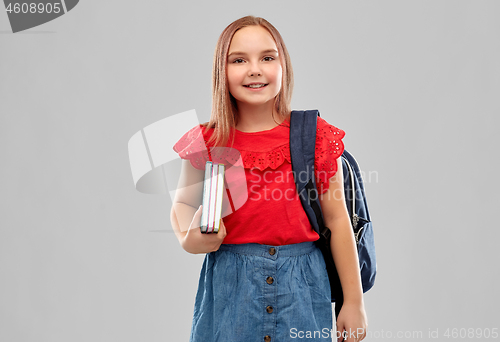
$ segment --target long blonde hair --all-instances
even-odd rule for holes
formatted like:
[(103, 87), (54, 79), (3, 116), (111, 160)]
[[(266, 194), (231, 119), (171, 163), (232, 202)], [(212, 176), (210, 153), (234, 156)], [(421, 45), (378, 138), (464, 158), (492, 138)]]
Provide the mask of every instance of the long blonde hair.
[[(228, 142), (231, 130), (235, 128), (238, 119), (236, 101), (229, 91), (227, 79), (227, 58), (229, 47), (235, 32), (244, 27), (257, 25), (266, 29), (271, 35), (277, 46), (282, 69), (282, 79), (280, 91), (274, 101), (274, 106), (278, 115), (282, 120), (289, 118), (291, 110), (290, 104), (293, 90), (293, 72), (290, 58), (284, 42), (279, 32), (274, 26), (264, 19), (260, 17), (250, 16), (245, 16), (229, 24), (220, 35), (215, 49), (212, 76), (212, 110), (209, 122), (202, 125), (207, 129), (214, 128), (214, 132), (207, 143), (214, 143), (214, 146), (225, 146)], [(230, 146), (234, 143), (234, 134)]]

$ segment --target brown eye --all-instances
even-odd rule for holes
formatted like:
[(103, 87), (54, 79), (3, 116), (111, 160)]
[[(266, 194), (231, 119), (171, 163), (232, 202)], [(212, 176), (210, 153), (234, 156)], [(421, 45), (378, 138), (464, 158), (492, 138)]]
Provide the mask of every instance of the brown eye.
[(238, 58), (234, 60), (233, 63), (235, 63), (240, 64), (238, 63), (242, 62), (244, 61), (240, 58)]
[[(267, 56), (263, 58), (265, 59), (263, 60), (270, 61), (274, 60), (274, 58), (270, 56)], [(266, 60), (267, 59), (269, 60)]]

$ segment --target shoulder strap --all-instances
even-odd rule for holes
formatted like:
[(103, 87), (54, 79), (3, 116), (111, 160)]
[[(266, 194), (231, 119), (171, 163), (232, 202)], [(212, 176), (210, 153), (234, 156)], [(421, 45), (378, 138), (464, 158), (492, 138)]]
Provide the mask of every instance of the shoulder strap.
[(297, 189), (299, 193), (304, 189), (309, 179), (314, 175), (309, 176), (309, 171), (312, 171), (310, 166), (314, 167), (315, 142), (316, 132), (316, 119), (319, 114), (318, 110), (311, 110), (307, 111), (292, 111), (290, 121), (290, 138), (291, 157), (294, 170), (299, 170), (305, 172), (308, 176), (299, 177), (296, 181)]
[(324, 229), (320, 233), (320, 227), (324, 227), (323, 215), (321, 209), (315, 181), (314, 168), (317, 118), (319, 115), (319, 110), (308, 110), (304, 111), (292, 111), (290, 119), (290, 153), (297, 191), (310, 222), (313, 227), (318, 234), (330, 234), (329, 228)]

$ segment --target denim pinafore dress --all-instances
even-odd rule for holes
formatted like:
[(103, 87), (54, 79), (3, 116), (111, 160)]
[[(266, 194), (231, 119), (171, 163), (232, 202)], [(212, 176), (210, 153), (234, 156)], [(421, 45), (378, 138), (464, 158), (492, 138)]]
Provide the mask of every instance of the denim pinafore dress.
[(206, 254), (202, 267), (195, 301), (191, 332), (190, 342), (281, 342), (297, 340), (306, 341), (331, 341), (334, 336), (330, 286), (324, 260), (321, 252), (314, 242), (309, 241), (294, 244), (275, 246), (254, 243), (238, 244), (222, 244), (217, 251)]

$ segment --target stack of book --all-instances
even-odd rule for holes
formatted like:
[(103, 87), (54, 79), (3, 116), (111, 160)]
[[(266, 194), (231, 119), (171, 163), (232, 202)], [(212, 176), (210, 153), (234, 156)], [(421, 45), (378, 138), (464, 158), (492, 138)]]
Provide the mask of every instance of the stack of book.
[(201, 233), (218, 233), (221, 222), (221, 218), (224, 183), (224, 179), (225, 165), (211, 162), (212, 161), (207, 161), (205, 167), (205, 172), (203, 192), (203, 207), (201, 221)]

